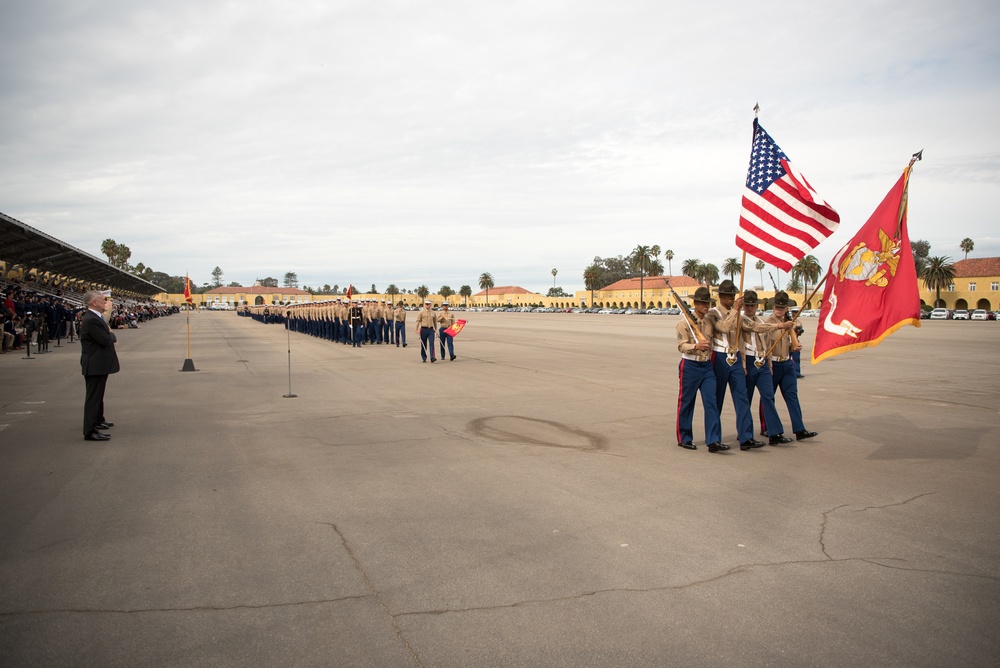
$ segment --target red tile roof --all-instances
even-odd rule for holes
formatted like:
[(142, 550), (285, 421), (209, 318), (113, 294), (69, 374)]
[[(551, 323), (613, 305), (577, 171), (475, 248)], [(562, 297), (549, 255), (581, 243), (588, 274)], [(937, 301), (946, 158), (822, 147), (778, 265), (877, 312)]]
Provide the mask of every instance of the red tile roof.
[[(644, 290), (659, 289), (666, 289), (666, 281), (669, 280), (671, 285), (674, 289), (685, 288), (696, 288), (701, 285), (696, 279), (686, 276), (646, 276), (642, 281), (642, 286)], [(640, 290), (640, 277), (624, 279), (600, 289), (601, 291)]]
[[(496, 286), (488, 290), (491, 295), (506, 294), (537, 294), (518, 286)], [(484, 296), (488, 293), (484, 290), (475, 294), (474, 296)]]
[(271, 294), (306, 295), (311, 293), (297, 288), (280, 288), (260, 286), (251, 286), (249, 287), (223, 287), (215, 288), (206, 292), (205, 294), (221, 295), (244, 294), (262, 295)]
[(970, 278), (1000, 276), (1000, 257), (995, 257), (991, 258), (977, 258), (960, 260), (954, 263), (956, 278)]

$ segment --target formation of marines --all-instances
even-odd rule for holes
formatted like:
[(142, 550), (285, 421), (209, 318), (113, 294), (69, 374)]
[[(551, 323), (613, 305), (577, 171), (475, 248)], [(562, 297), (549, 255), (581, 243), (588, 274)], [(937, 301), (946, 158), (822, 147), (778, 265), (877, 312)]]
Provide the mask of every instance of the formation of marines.
[[(733, 400), (736, 416), (736, 429), (741, 450), (790, 443), (775, 406), (775, 387), (780, 388), (796, 439), (803, 440), (816, 436), (816, 432), (805, 429), (797, 393), (797, 376), (791, 354), (802, 349), (793, 330), (795, 324), (788, 317), (789, 297), (783, 290), (775, 293), (773, 314), (765, 320), (756, 315), (759, 301), (756, 291), (748, 290), (741, 295), (731, 279), (720, 283), (717, 306), (712, 307), (710, 289), (699, 286), (693, 297), (694, 307), (691, 320), (683, 319), (677, 325), (677, 343), (680, 354), (677, 423), (677, 443), (679, 447), (695, 450), (692, 424), (696, 398), (700, 395), (704, 414), (706, 447), (712, 453), (731, 449), (721, 438), (721, 412), (728, 390)], [(754, 395), (759, 393), (760, 434), (767, 437), (767, 443), (756, 439), (750, 403)]]
[[(722, 442), (721, 412), (728, 394), (732, 397), (736, 417), (736, 431), (741, 451), (791, 443), (776, 407), (775, 392), (780, 389), (795, 438), (801, 441), (818, 435), (805, 427), (797, 391), (798, 376), (792, 355), (801, 350), (788, 310), (792, 302), (785, 291), (775, 293), (773, 313), (766, 320), (757, 315), (759, 300), (756, 291), (748, 290), (741, 295), (732, 280), (724, 280), (718, 290), (718, 304), (713, 307), (710, 289), (699, 286), (693, 297), (694, 310), (676, 325), (677, 346), (680, 353), (678, 402), (676, 426), (677, 446), (695, 451), (692, 421), (696, 402), (700, 395), (704, 414), (705, 445), (713, 453), (729, 450), (730, 446)], [(245, 307), (239, 314), (267, 324), (283, 324), (289, 330), (356, 347), (385, 344), (406, 347), (406, 311), (402, 303), (391, 305), (382, 300), (337, 300), (293, 305)], [(454, 339), (449, 330), (456, 320), (446, 303), (437, 313), (428, 299), (417, 315), (414, 333), (419, 336), (422, 362), (436, 362), (435, 337), (440, 346), (440, 358), (455, 360)], [(760, 434), (767, 442), (756, 439), (751, 403), (755, 395), (759, 397)]]
[[(245, 306), (238, 314), (265, 324), (283, 324), (288, 330), (355, 347), (370, 345), (393, 345), (406, 348), (406, 311), (403, 302), (393, 305), (384, 300), (349, 300), (338, 298), (331, 301), (280, 306), (276, 305)], [(432, 303), (428, 300), (417, 318), (416, 332), (421, 338), (421, 358), (426, 362), (429, 352), (432, 363), (438, 361), (433, 352), (435, 334), (440, 342), (442, 360), (447, 352), (453, 362), (456, 358), (453, 338), (446, 330), (455, 323), (455, 317), (446, 302), (439, 312), (431, 311)]]

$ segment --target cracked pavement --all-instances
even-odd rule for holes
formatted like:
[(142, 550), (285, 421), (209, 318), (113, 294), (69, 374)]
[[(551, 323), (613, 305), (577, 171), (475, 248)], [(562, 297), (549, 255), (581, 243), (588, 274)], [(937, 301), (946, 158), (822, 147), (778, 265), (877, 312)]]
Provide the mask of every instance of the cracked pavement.
[[(29, 363), (4, 355), (0, 391), (0, 665), (143, 665), (562, 666), (742, 664), (752, 666), (993, 666), (1000, 651), (1000, 554), (997, 474), (1000, 470), (997, 362), (954, 353), (948, 343), (959, 335), (977, 350), (997, 349), (1000, 326), (941, 321), (903, 329), (880, 346), (806, 368), (800, 389), (807, 424), (819, 437), (785, 446), (719, 454), (676, 448), (673, 435), (677, 356), (671, 345), (675, 318), (473, 313), (456, 344), (457, 361), (421, 365), (418, 347), (352, 349), (292, 334), (292, 399), (288, 399), (288, 346), (285, 332), (223, 312), (192, 316), (192, 356), (200, 372), (177, 373), (185, 354), (184, 318), (173, 316), (118, 336), (123, 371), (108, 381), (107, 415), (117, 424), (108, 443), (86, 443), (77, 437), (83, 390), (76, 348), (69, 344)], [(723, 414), (724, 440), (734, 442), (731, 400)]]

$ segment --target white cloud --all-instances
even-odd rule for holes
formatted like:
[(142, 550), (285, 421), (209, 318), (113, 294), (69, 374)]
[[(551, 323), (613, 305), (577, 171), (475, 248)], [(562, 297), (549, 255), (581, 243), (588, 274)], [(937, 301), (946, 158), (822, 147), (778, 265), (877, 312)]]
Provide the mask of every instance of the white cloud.
[[(653, 2), (399, 2), (89, 3), (65, 0), (13, 7), (0, 30), (0, 149), (0, 210), (90, 252), (109, 236), (132, 247), (134, 260), (173, 274), (188, 270), (203, 283), (218, 264), (229, 281), (296, 271), (303, 284), (471, 285), (486, 270), (499, 281), (545, 291), (555, 265), (563, 288), (582, 289), (582, 270), (595, 255), (618, 255), (643, 242), (672, 248), (677, 256), (720, 262), (737, 253), (733, 241), (749, 147), (753, 102), (762, 103), (762, 123), (845, 220), (840, 235), (853, 233), (894, 182), (912, 151), (926, 149), (911, 188), (911, 234), (943, 253), (967, 236), (977, 239), (976, 255), (1000, 255), (992, 230), (999, 143), (992, 116), (997, 107), (998, 9), (990, 3), (871, 2), (684, 5)], [(836, 237), (819, 248), (821, 260), (835, 252)]]

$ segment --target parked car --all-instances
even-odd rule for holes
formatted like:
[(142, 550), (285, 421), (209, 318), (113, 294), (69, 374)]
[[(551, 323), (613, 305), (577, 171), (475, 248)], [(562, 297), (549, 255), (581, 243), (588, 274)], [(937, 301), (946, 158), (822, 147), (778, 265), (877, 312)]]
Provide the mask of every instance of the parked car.
[(934, 308), (930, 314), (929, 319), (948, 319), (948, 310), (944, 308)]
[(973, 311), (970, 317), (970, 320), (987, 320), (987, 312), (983, 309), (978, 309)]
[(969, 320), (969, 312), (964, 309), (958, 309), (953, 312), (952, 317), (953, 320)]

